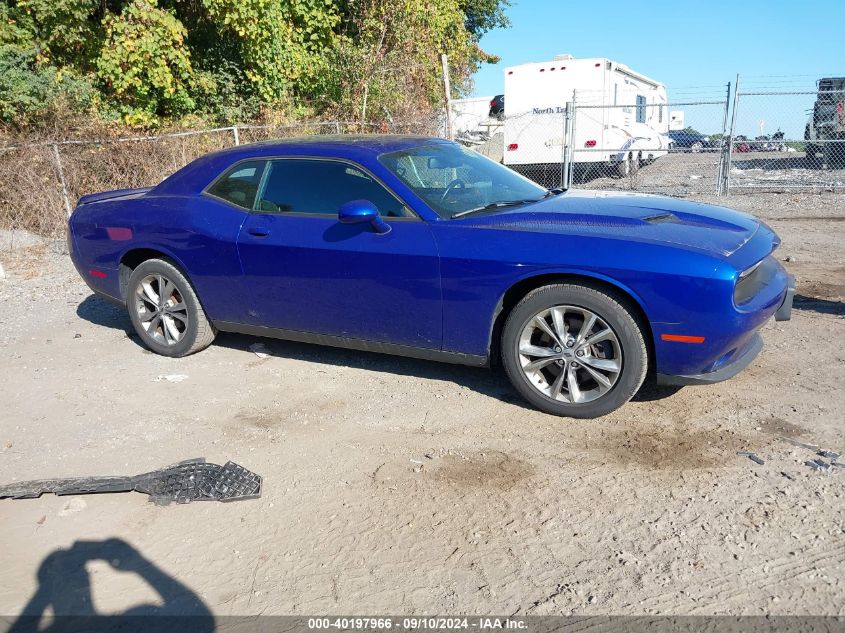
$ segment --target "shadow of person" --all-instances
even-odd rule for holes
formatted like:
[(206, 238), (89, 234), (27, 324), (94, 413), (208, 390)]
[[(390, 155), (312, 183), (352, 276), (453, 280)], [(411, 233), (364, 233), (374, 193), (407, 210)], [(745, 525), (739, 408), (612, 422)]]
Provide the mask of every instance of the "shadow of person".
[[(215, 622), (213, 616), (202, 600), (186, 586), (165, 573), (121, 538), (101, 541), (77, 541), (68, 549), (60, 549), (48, 554), (37, 571), (38, 587), (21, 614), (12, 625), (7, 633), (54, 633), (69, 631), (137, 631), (147, 630), (201, 633), (214, 631)], [(86, 568), (86, 562), (104, 561), (117, 571), (136, 574), (160, 596), (161, 604), (139, 604), (118, 615), (98, 615), (93, 605), (90, 574)]]

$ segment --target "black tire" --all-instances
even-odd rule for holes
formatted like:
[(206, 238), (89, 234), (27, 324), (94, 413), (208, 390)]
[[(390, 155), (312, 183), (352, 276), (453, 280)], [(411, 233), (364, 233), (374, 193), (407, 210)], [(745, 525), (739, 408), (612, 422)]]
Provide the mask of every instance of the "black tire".
[(840, 169), (845, 167), (845, 141), (838, 140), (826, 143), (823, 149), (824, 153), (824, 161), (829, 169)]
[[(501, 339), (501, 350), (502, 362), (510, 381), (516, 390), (533, 406), (547, 413), (574, 418), (596, 418), (610, 413), (630, 400), (636, 393), (644, 381), (648, 367), (648, 352), (642, 328), (625, 298), (596, 287), (577, 284), (560, 284), (542, 287), (529, 293), (513, 309), (506, 320)], [(615, 335), (621, 349), (621, 369), (615, 383), (608, 391), (589, 402), (577, 403), (561, 401), (543, 393), (529, 380), (522, 368), (519, 349), (521, 334), (535, 316), (554, 306), (573, 306), (591, 311), (607, 324)]]
[[(134, 269), (129, 278), (127, 286), (126, 305), (132, 325), (146, 347), (157, 353), (169, 357), (182, 357), (201, 351), (212, 343), (216, 335), (216, 330), (208, 319), (194, 289), (181, 271), (169, 261), (161, 259), (151, 259), (143, 262)], [(149, 300), (141, 283), (152, 278), (151, 287), (158, 294), (161, 282), (155, 280), (164, 278), (167, 295), (173, 303), (142, 324), (142, 309), (147, 314), (153, 314), (156, 304)], [(175, 338), (165, 326), (165, 316), (177, 328), (179, 336)], [(179, 306), (184, 306), (178, 310), (169, 311)]]
[(702, 151), (704, 147), (703, 143), (699, 141), (694, 141), (690, 146), (690, 152), (694, 153), (698, 153)]

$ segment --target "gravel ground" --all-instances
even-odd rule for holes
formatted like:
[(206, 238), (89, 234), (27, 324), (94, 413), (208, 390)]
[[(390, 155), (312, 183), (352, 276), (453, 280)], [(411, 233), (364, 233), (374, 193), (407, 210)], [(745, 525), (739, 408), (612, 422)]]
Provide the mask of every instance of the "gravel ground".
[[(527, 408), (497, 372), (275, 341), (263, 341), (270, 356), (261, 359), (248, 349), (257, 339), (226, 334), (203, 353), (174, 361), (141, 349), (123, 312), (91, 296), (58, 245), (45, 243), (1, 251), (0, 314), (3, 378), (0, 382), (0, 482), (57, 476), (140, 473), (195, 456), (219, 463), (231, 459), (264, 476), (264, 495), (256, 501), (154, 506), (141, 493), (0, 501), (0, 613), (122, 612), (143, 602), (162, 612), (232, 614), (394, 613), (615, 614), (845, 614), (845, 488), (845, 475), (813, 471), (803, 463), (816, 457), (809, 445), (844, 453), (845, 373), (845, 196), (793, 194), (730, 197), (729, 204), (765, 218), (784, 238), (779, 256), (799, 279), (799, 295), (792, 321), (764, 326), (765, 350), (747, 370), (727, 384), (678, 390), (646, 389), (631, 404), (598, 421), (558, 419)], [(737, 451), (753, 451), (766, 462), (760, 466)], [(173, 373), (188, 376), (181, 383), (157, 379)]]
[[(606, 177), (595, 177), (595, 172), (589, 172), (578, 186), (594, 189), (625, 189), (656, 192), (669, 195), (684, 196), (708, 194), (716, 191), (718, 166), (720, 155), (714, 152), (676, 153), (663, 156), (651, 164), (643, 167), (634, 176), (627, 178), (612, 177), (613, 170), (608, 167)], [(823, 168), (820, 162), (808, 162), (803, 153), (751, 152), (747, 153), (735, 153), (732, 157), (730, 176), (730, 186), (733, 191), (765, 190), (774, 191), (788, 187), (811, 188), (825, 190), (845, 188), (845, 170)]]

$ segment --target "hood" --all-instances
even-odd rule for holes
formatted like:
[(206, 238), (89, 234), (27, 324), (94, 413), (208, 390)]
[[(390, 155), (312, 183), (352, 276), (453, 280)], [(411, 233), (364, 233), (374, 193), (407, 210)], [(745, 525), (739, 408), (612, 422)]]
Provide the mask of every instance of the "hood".
[(751, 239), (760, 226), (760, 222), (750, 215), (722, 207), (661, 196), (616, 192), (570, 190), (565, 193), (530, 205), (467, 218), (463, 222), (477, 227), (536, 232), (599, 236), (675, 245), (725, 257), (729, 256)]

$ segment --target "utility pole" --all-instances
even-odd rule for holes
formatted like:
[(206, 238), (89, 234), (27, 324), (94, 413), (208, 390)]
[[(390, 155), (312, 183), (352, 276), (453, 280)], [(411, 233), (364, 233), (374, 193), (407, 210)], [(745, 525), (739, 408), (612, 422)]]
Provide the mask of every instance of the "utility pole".
[(448, 62), (448, 56), (444, 52), (441, 56), (443, 78), (445, 97), (446, 119), (446, 132), (448, 140), (453, 140), (454, 136), (453, 123), (453, 115), (451, 105), (451, 92), (449, 71)]

